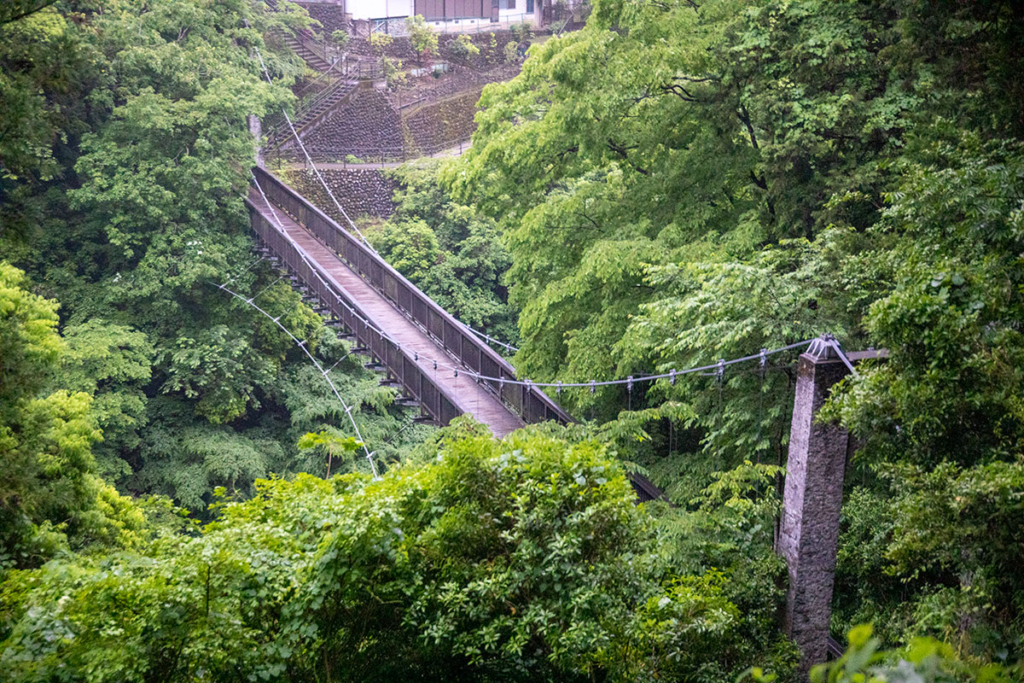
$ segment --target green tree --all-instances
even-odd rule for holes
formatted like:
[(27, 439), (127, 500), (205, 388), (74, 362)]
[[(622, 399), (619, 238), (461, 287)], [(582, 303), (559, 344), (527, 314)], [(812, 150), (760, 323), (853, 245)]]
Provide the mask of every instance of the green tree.
[(214, 424), (229, 422), (243, 415), (249, 407), (258, 408), (260, 404), (256, 392), (257, 385), (268, 383), (272, 375), (270, 363), (262, 359), (253, 362), (253, 354), (247, 342), (224, 324), (198, 333), (198, 339), (184, 337), (177, 340), (178, 349), (172, 353), (168, 363), (168, 379), (162, 389), (165, 393), (180, 391), (188, 398), (198, 398), (195, 410)]
[(480, 48), (473, 42), (471, 37), (467, 34), (460, 34), (446, 45), (448, 53), (455, 61), (467, 64), (471, 61), (471, 59), (480, 53)]
[(379, 244), (378, 248), (389, 264), (414, 281), (422, 281), (436, 264), (440, 255), (440, 249), (436, 235), (424, 221), (411, 221), (399, 223), (390, 220), (378, 234), (375, 240)]
[(151, 378), (154, 351), (145, 334), (131, 328), (95, 319), (85, 323), (66, 327), (63, 336), (66, 349), (62, 355), (59, 370), (52, 378), (50, 384), (92, 395), (91, 409), (103, 434), (103, 441), (93, 447), (100, 475), (108, 482), (121, 482), (132, 470), (125, 457), (135, 452), (141, 442), (139, 430), (146, 422), (146, 388)]
[(40, 563), (62, 549), (81, 547), (93, 539), (124, 541), (117, 530), (139, 529), (143, 520), (127, 501), (95, 477), (91, 446), (101, 438), (88, 393), (60, 390), (46, 394), (47, 380), (57, 369), (63, 345), (57, 331), (56, 303), (28, 292), (23, 274), (5, 262), (0, 263), (0, 451), (0, 575), (12, 567), (29, 566)]
[(406, 19), (406, 25), (413, 50), (416, 52), (420, 65), (438, 52), (438, 36), (427, 24), (423, 16), (415, 15)]
[[(850, 581), (854, 598), (846, 608), (851, 620), (877, 615), (880, 633), (891, 638), (901, 631), (944, 637), (964, 656), (992, 656), (1009, 648), (1016, 658), (1019, 629), (1010, 613), (1020, 613), (1020, 506), (1015, 493), (1021, 474), (1021, 406), (1024, 390), (1017, 370), (1023, 347), (1021, 334), (1010, 321), (1021, 312), (1019, 253), (1021, 178), (1024, 161), (1019, 144), (980, 141), (979, 135), (940, 127), (934, 140), (922, 140), (921, 157), (901, 164), (901, 185), (888, 196), (889, 203), (879, 223), (870, 230), (874, 247), (861, 258), (876, 265), (865, 270), (857, 260), (848, 265), (848, 280), (855, 288), (874, 287), (874, 272), (881, 271), (889, 286), (871, 305), (864, 321), (873, 342), (890, 350), (889, 362), (864, 369), (859, 378), (848, 380), (838, 393), (829, 415), (842, 420), (864, 443), (860, 466), (881, 480), (883, 495), (866, 490), (857, 497), (850, 538), (843, 550), (841, 580)], [(902, 585), (873, 593), (855, 580), (866, 568), (856, 566), (862, 547), (872, 549), (877, 557), (868, 565), (902, 580)], [(870, 507), (879, 505), (887, 513), (880, 528), (868, 528)]]
[(316, 450), (326, 454), (327, 458), (326, 476), (330, 477), (334, 458), (344, 456), (355, 452), (361, 444), (353, 437), (342, 437), (334, 433), (325, 430), (317, 433), (308, 433), (299, 439), (298, 446), (299, 450)]
[(335, 47), (343, 51), (350, 41), (350, 36), (346, 31), (340, 30), (336, 30), (331, 33), (331, 39)]

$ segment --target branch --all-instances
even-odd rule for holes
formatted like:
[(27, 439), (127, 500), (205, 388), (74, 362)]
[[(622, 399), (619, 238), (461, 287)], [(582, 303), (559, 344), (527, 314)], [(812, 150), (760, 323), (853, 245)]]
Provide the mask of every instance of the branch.
[(600, 227), (596, 221), (581, 211), (577, 211), (573, 213), (575, 213), (588, 221), (592, 224), (594, 228), (600, 230)]
[[(610, 138), (607, 139), (607, 144), (610, 149), (618, 154), (624, 158), (628, 158), (628, 148), (625, 147), (616, 143)], [(630, 149), (636, 149), (634, 147)]]
[(697, 83), (714, 82), (718, 82), (721, 80), (720, 77), (714, 76), (708, 76), (700, 78), (693, 77), (687, 76), (676, 76), (673, 80), (683, 81), (688, 82)]
[[(56, 0), (43, 0), (41, 4), (35, 7), (31, 7), (20, 12), (8, 18), (0, 19), (0, 25), (1, 25), (17, 21), (48, 7), (55, 4)], [(10, 11), (15, 8), (9, 7), (4, 11)]]
[(696, 100), (688, 90), (681, 86), (676, 84), (670, 85), (662, 85), (660, 86), (663, 91), (673, 94), (685, 101), (690, 102), (696, 102)]
[(559, 153), (558, 152), (557, 157), (561, 161), (566, 155), (578, 153), (579, 149), (578, 145), (574, 145)]
[(608, 147), (614, 152), (618, 154), (632, 166), (637, 171), (645, 175), (649, 175), (649, 171), (638, 166), (629, 160), (628, 155), (628, 150), (637, 148), (636, 146), (627, 148), (617, 144), (610, 137), (607, 140)]
[(741, 122), (745, 125), (753, 147), (759, 150), (759, 146), (752, 124), (749, 114), (743, 104), (740, 104), (739, 108), (736, 113), (737, 116)]

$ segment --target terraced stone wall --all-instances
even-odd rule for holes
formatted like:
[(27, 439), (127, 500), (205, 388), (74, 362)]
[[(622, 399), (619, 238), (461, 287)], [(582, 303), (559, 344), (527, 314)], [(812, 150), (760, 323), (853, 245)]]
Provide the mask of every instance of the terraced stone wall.
[(326, 161), (341, 160), (349, 154), (359, 157), (368, 156), (379, 150), (400, 150), (406, 145), (401, 117), (384, 94), (374, 88), (360, 88), (349, 96), (348, 101), (329, 113), (309, 131), (302, 134), (304, 142), (317, 159)]
[[(365, 85), (353, 92), (346, 101), (301, 133), (304, 142), (316, 162), (341, 162), (351, 156), (363, 161), (403, 161), (444, 151), (470, 138), (476, 127), (474, 119), (482, 88), (488, 83), (508, 80), (518, 73), (519, 65), (503, 65), (486, 72), (467, 69), (457, 69), (437, 79), (428, 76), (415, 81), (398, 96)], [(282, 155), (298, 160), (302, 158), (296, 145), (286, 142), (281, 149)]]
[[(348, 215), (354, 220), (361, 215), (384, 219), (388, 218), (394, 211), (394, 204), (392, 198), (396, 183), (388, 178), (385, 171), (374, 169), (351, 169), (343, 170), (321, 169), (320, 173)], [(286, 182), (315, 205), (343, 226), (347, 225), (315, 175), (304, 170), (291, 170), (283, 173)]]
[(410, 152), (430, 154), (442, 148), (455, 145), (471, 136), (476, 127), (474, 116), (482, 87), (477, 87), (471, 90), (417, 107), (408, 116), (403, 116), (403, 121), (409, 133), (408, 138)]

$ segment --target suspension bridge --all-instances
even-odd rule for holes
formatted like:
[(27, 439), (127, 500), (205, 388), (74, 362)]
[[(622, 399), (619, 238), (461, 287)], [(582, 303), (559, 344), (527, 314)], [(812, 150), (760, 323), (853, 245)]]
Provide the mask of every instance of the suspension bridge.
[[(801, 670), (843, 651), (829, 633), (829, 618), (844, 469), (848, 447), (847, 433), (835, 425), (818, 425), (814, 417), (832, 385), (848, 373), (857, 376), (854, 361), (887, 356), (886, 349), (847, 355), (833, 336), (827, 335), (709, 365), (649, 375), (583, 383), (537, 383), (517, 378), (514, 367), (487, 344), (496, 341), (458, 321), (388, 264), (364, 238), (319, 173), (287, 112), (283, 112), (289, 131), (349, 229), (344, 228), (278, 178), (261, 167), (252, 170), (252, 184), (245, 199), (263, 254), (279, 267), (287, 270), (294, 286), (354, 344), (353, 352), (365, 353), (375, 360), (366, 365), (387, 374), (382, 383), (399, 386), (409, 404), (419, 405), (425, 418), (442, 426), (461, 414), (470, 414), (499, 438), (529, 423), (552, 420), (564, 424), (574, 421), (542, 388), (589, 388), (592, 393), (598, 386), (623, 385), (631, 396), (635, 383), (665, 380), (674, 385), (678, 376), (696, 373), (716, 376), (721, 386), (727, 366), (758, 361), (763, 378), (768, 356), (807, 346), (799, 361), (782, 516), (776, 550), (787, 562), (790, 583), (784, 625), (802, 651)], [(363, 441), (351, 405), (347, 404), (313, 353), (273, 316), (222, 284), (220, 288), (271, 318), (302, 349), (325, 378), (341, 403), (358, 438)], [(640, 503), (664, 496), (646, 477), (635, 473), (629, 476)], [(364, 441), (362, 446), (375, 477), (378, 472), (370, 448)], [(272, 80), (259, 51), (255, 50), (266, 79)]]
[(507, 361), (365, 245), (271, 173), (257, 168), (247, 201), (255, 231), (263, 245), (293, 273), (302, 289), (313, 296), (320, 312), (330, 315), (353, 339), (357, 349), (364, 350), (376, 359), (376, 367), (382, 370), (438, 424), (446, 424), (459, 415), (470, 414), (500, 438), (529, 422), (549, 420), (568, 422), (572, 418), (543, 393), (510, 383), (505, 387), (495, 387), (476, 379), (473, 374), (484, 374), (515, 382), (515, 371)]
[[(575, 420), (542, 390), (552, 386), (560, 395), (563, 382), (539, 384), (518, 378), (512, 365), (488, 345), (492, 342), (513, 352), (513, 348), (461, 323), (392, 267), (374, 249), (352, 221), (319, 172), (287, 111), (282, 111), (286, 127), (349, 229), (344, 228), (279, 178), (260, 166), (252, 169), (252, 183), (245, 200), (262, 252), (276, 265), (287, 270), (292, 283), (322, 316), (355, 344), (351, 352), (367, 354), (375, 360), (365, 366), (386, 373), (381, 383), (396, 386), (405, 396), (403, 403), (420, 406), (423, 420), (444, 426), (460, 415), (469, 414), (499, 438), (529, 423), (554, 421), (565, 425)], [(742, 358), (725, 361), (703, 368), (690, 368), (677, 374), (714, 370), (720, 379), (726, 365), (760, 359), (763, 368), (767, 355), (806, 345), (808, 341)], [(635, 383), (665, 379), (675, 384), (676, 370), (666, 374), (563, 386), (588, 386), (592, 392), (597, 385), (623, 384), (631, 394)], [(662, 497), (662, 492), (643, 475), (633, 474), (630, 478), (641, 502)], [(317, 365), (343, 405), (357, 437), (360, 431), (352, 413), (324, 370)], [(274, 82), (258, 49), (254, 51), (267, 82)], [(219, 284), (225, 291), (272, 317), (249, 300)], [(376, 474), (371, 450), (364, 442), (365, 454)], [(306, 347), (285, 330), (316, 363)]]
[[(552, 420), (566, 425), (574, 419), (541, 390), (517, 379), (514, 368), (471, 329), (461, 323), (384, 261), (374, 250), (343, 228), (273, 174), (256, 167), (247, 201), (253, 228), (267, 257), (289, 271), (297, 288), (314, 301), (314, 310), (329, 317), (355, 345), (354, 350), (370, 355), (376, 360), (367, 366), (388, 373), (384, 382), (397, 385), (406, 396), (415, 401), (430, 421), (444, 425), (461, 414), (469, 414), (499, 438), (527, 424)], [(640, 501), (658, 499), (663, 493), (644, 476), (635, 473), (631, 479)]]

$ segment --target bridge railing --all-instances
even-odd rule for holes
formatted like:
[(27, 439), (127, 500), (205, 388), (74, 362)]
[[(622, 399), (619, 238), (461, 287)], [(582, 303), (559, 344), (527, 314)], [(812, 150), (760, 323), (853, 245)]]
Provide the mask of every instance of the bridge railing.
[[(425, 411), (441, 424), (446, 424), (461, 413), (454, 399), (443, 387), (433, 382), (407, 353), (391, 340), (372, 329), (363, 322), (368, 316), (358, 301), (351, 297), (340, 287), (336, 291), (328, 285), (329, 277), (326, 272), (302, 254), (293, 242), (283, 235), (277, 227), (254, 207), (250, 206), (253, 227), (261, 239), (299, 278), (303, 283), (327, 305), (333, 315), (352, 331), (356, 338), (356, 343), (369, 351), (401, 382), (405, 390), (422, 405)], [(337, 300), (336, 295), (342, 296), (347, 306)]]
[[(504, 382), (516, 379), (515, 370), (508, 362), (359, 240), (269, 172), (256, 167), (253, 172), (269, 201), (283, 209), (332, 250), (409, 318), (432, 337), (450, 356), (469, 370), (495, 379), (480, 382), (527, 423), (554, 420), (563, 423), (573, 422), (572, 418), (539, 388)], [(412, 358), (397, 359), (393, 354), (404, 355), (385, 338), (373, 342), (374, 333), (367, 331), (365, 344), (443, 425), (459, 413), (450, 398), (440, 394), (436, 413), (422, 398), (434, 399), (432, 392), (440, 392), (422, 373)], [(340, 314), (343, 323), (363, 341), (362, 323)], [(283, 236), (276, 243), (268, 240), (268, 246), (283, 256), (277, 247), (288, 241)], [(320, 297), (330, 304), (333, 299), (332, 295)], [(416, 394), (415, 388), (431, 386)], [(302, 277), (311, 287), (315, 283)], [(254, 225), (261, 222), (254, 217)], [(444, 406), (446, 400), (453, 405)]]

